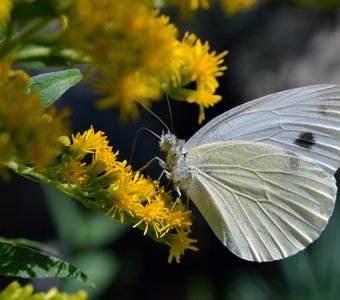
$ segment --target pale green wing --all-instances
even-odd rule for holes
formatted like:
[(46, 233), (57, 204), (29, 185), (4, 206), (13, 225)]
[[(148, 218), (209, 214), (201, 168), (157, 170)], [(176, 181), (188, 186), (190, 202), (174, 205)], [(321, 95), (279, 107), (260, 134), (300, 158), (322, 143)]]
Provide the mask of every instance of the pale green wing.
[(188, 169), (177, 169), (176, 171), (188, 176), (187, 180), (183, 180), (181, 184), (209, 224), (214, 232), (224, 245), (228, 247), (231, 252), (244, 259), (254, 261), (270, 261), (285, 258), (301, 250), (318, 238), (331, 216), (335, 202), (336, 190), (335, 178), (329, 175), (317, 164), (308, 159), (272, 146), (254, 142), (217, 142), (196, 147), (187, 154), (186, 162)]

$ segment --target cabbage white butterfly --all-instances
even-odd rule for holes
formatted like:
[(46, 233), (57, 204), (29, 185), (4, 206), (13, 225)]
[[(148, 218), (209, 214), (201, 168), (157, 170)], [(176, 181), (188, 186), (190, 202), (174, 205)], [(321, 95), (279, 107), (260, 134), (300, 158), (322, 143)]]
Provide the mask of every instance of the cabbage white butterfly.
[(320, 236), (332, 213), (335, 202), (337, 189), (334, 175), (340, 164), (340, 87), (329, 85), (315, 85), (278, 92), (243, 104), (220, 115), (206, 124), (186, 142), (178, 139), (171, 133), (162, 134), (159, 148), (166, 153), (166, 167), (174, 184), (185, 192), (198, 208), (218, 238), (231, 252), (244, 259), (252, 261), (272, 261), (290, 256), (305, 248)]

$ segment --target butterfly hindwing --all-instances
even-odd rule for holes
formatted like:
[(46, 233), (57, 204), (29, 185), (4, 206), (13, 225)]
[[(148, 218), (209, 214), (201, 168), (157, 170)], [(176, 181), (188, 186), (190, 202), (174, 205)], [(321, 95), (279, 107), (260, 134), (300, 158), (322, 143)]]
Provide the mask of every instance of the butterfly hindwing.
[[(291, 255), (303, 249), (318, 237), (326, 225), (332, 213), (336, 195), (336, 186), (334, 177), (328, 174), (317, 164), (306, 158), (270, 145), (254, 142), (218, 142), (199, 146), (189, 151), (186, 157), (186, 163), (189, 181), (179, 183), (198, 208), (214, 232), (225, 246), (241, 258), (253, 261), (270, 261), (280, 259)], [(176, 172), (173, 177), (176, 181)]]

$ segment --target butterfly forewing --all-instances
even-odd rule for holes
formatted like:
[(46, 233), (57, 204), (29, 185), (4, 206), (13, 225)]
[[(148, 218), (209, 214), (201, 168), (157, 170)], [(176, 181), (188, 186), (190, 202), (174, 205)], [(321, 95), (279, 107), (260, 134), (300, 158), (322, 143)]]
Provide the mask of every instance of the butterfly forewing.
[(200, 145), (187, 153), (186, 162), (189, 172), (190, 179), (182, 186), (198, 208), (221, 242), (235, 254), (244, 259), (255, 261), (271, 261), (289, 256), (303, 249), (318, 237), (330, 218), (334, 206), (336, 194), (336, 186), (334, 177), (328, 174), (320, 166), (309, 159), (273, 146), (255, 142), (219, 142)]
[(224, 141), (253, 141), (275, 146), (298, 155), (307, 157), (322, 167), (327, 173), (332, 174), (339, 168), (340, 162), (340, 88), (332, 85), (316, 85), (293, 89), (266, 96), (237, 107), (215, 118), (199, 130), (185, 145), (185, 150), (189, 151), (197, 146), (213, 142)]

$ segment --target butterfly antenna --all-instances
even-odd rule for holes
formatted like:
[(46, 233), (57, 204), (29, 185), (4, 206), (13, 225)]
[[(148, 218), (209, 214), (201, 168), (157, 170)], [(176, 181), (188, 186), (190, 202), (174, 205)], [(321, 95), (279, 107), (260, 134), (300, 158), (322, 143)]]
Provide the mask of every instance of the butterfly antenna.
[(172, 132), (169, 129), (169, 128), (162, 119), (158, 116), (152, 111), (143, 103), (138, 99), (135, 100), (146, 110), (151, 114), (159, 121), (161, 122), (164, 127), (165, 127), (168, 132)]
[(144, 127), (140, 127), (142, 128), (139, 128), (135, 136), (132, 148), (131, 154), (129, 158), (129, 164), (131, 164), (132, 159), (136, 145), (137, 141), (139, 135), (142, 130), (146, 130), (147, 131), (158, 138), (160, 141), (161, 137), (154, 132), (148, 128)]
[(173, 131), (173, 118), (170, 102), (169, 96), (170, 95), (166, 94), (166, 97), (169, 114), (170, 119), (171, 131), (172, 133)]

